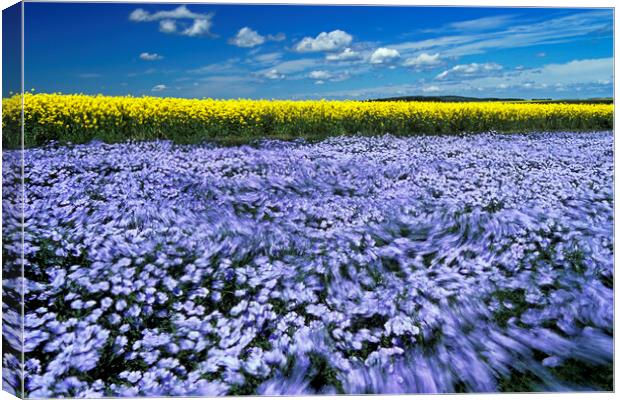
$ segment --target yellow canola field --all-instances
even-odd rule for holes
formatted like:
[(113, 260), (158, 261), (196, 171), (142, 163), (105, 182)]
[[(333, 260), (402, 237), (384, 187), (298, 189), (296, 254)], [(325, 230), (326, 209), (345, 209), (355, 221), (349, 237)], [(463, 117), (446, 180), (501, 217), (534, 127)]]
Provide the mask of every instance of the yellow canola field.
[[(179, 142), (193, 142), (212, 139), (239, 139), (244, 140), (265, 137), (293, 138), (300, 137), (322, 137), (344, 134), (376, 134), (389, 133), (397, 135), (436, 134), (453, 134), (494, 130), (502, 132), (522, 132), (548, 130), (597, 130), (613, 128), (613, 104), (545, 104), (485, 102), (452, 103), (438, 102), (374, 102), (354, 101), (224, 100), (145, 97), (122, 97), (25, 93), (24, 98), (25, 140), (26, 146), (41, 145), (51, 140), (79, 143), (97, 139), (112, 142), (128, 140), (169, 139)], [(19, 144), (19, 129), (21, 118), (21, 96), (3, 99), (3, 139), (6, 147), (14, 147)]]

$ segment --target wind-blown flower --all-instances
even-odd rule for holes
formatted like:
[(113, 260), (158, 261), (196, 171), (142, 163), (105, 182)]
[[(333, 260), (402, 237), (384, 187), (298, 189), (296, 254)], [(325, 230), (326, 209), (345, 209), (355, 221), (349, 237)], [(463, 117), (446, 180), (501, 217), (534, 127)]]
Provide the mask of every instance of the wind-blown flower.
[[(179, 145), (161, 141), (29, 148), (24, 151), (26, 258), (25, 280), (7, 278), (5, 288), (25, 288), (24, 345), (27, 379), (26, 394), (31, 397), (224, 395), (250, 389), (259, 394), (397, 393), (470, 391), (487, 392), (500, 389), (516, 371), (530, 376), (540, 390), (564, 390), (575, 385), (592, 390), (609, 389), (610, 382), (573, 382), (557, 368), (567, 363), (609, 370), (613, 361), (613, 132), (558, 132), (515, 135), (335, 137), (318, 142), (262, 141), (253, 146)], [(20, 238), (21, 217), (8, 211), (22, 203), (11, 196), (3, 199), (3, 237)], [(21, 347), (19, 314), (6, 312), (5, 339), (10, 346)], [(4, 248), (7, 265), (22, 265), (19, 245)], [(21, 180), (18, 173), (3, 169), (4, 180)], [(17, 359), (5, 358), (8, 367), (20, 366)], [(82, 378), (97, 370), (97, 381)]]

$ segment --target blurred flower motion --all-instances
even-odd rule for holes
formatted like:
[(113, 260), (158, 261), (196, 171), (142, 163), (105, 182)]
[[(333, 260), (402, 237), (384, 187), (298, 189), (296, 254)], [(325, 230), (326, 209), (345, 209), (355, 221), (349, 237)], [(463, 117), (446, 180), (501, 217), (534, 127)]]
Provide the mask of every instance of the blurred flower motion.
[[(613, 132), (501, 134), (491, 133), (468, 136), (342, 136), (319, 141), (263, 141), (244, 146), (180, 145), (165, 141), (58, 146), (52, 144), (23, 151), (25, 195), (25, 392), (28, 397), (183, 396), (332, 394), (600, 390), (611, 390), (613, 333)], [(22, 230), (18, 219), (5, 215), (5, 238)], [(4, 251), (5, 263), (18, 262), (21, 248), (8, 246)], [(8, 184), (22, 178), (13, 170), (5, 168), (3, 179)], [(23, 155), (17, 151), (4, 151), (5, 164)], [(8, 195), (4, 208), (18, 207)], [(5, 367), (16, 361), (6, 357)]]

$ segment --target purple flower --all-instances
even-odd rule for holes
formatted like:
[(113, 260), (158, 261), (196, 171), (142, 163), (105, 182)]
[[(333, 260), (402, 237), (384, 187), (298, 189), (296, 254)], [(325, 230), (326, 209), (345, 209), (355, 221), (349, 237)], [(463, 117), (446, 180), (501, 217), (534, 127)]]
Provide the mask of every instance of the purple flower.
[[(26, 188), (24, 249), (7, 241), (6, 268), (21, 268), (22, 249), (26, 258), (26, 280), (6, 278), (4, 288), (9, 297), (25, 288), (24, 345), (27, 379), (26, 395), (31, 397), (224, 395), (251, 375), (259, 394), (333, 394), (341, 387), (347, 393), (410, 393), (453, 392), (457, 387), (476, 392), (495, 392), (518, 369), (538, 382), (537, 390), (552, 391), (572, 386), (599, 391), (598, 382), (563, 382), (554, 372), (566, 359), (608, 370), (613, 364), (613, 132), (560, 132), (506, 135), (337, 137), (313, 143), (265, 141), (253, 146), (175, 145), (166, 141), (36, 148), (23, 151)], [(9, 192), (3, 200), (3, 237), (21, 244), (21, 202)], [(21, 347), (20, 314), (5, 306), (5, 344)], [(109, 374), (105, 366), (117, 357), (129, 369)], [(97, 382), (71, 376), (71, 371), (98, 372)], [(5, 182), (22, 181), (18, 170), (2, 169)], [(7, 356), (6, 365), (19, 371), (19, 360)], [(49, 265), (41, 263), (42, 254), (53, 254)], [(317, 375), (329, 371), (329, 382)]]

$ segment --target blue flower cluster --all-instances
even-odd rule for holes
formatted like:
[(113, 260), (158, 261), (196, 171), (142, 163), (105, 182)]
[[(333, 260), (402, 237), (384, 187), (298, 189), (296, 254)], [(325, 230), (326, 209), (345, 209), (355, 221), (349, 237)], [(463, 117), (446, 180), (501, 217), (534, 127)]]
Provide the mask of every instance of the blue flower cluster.
[[(25, 150), (25, 393), (30, 397), (68, 397), (267, 394), (391, 393), (522, 390), (601, 390), (612, 384), (601, 377), (575, 379), (577, 368), (607, 372), (613, 363), (613, 132), (511, 135), (485, 134), (461, 137), (338, 137), (315, 143), (266, 141), (252, 146), (175, 145), (167, 142), (83, 145)], [(6, 257), (17, 257), (18, 248), (5, 248)], [(10, 219), (5, 235), (21, 226)]]

